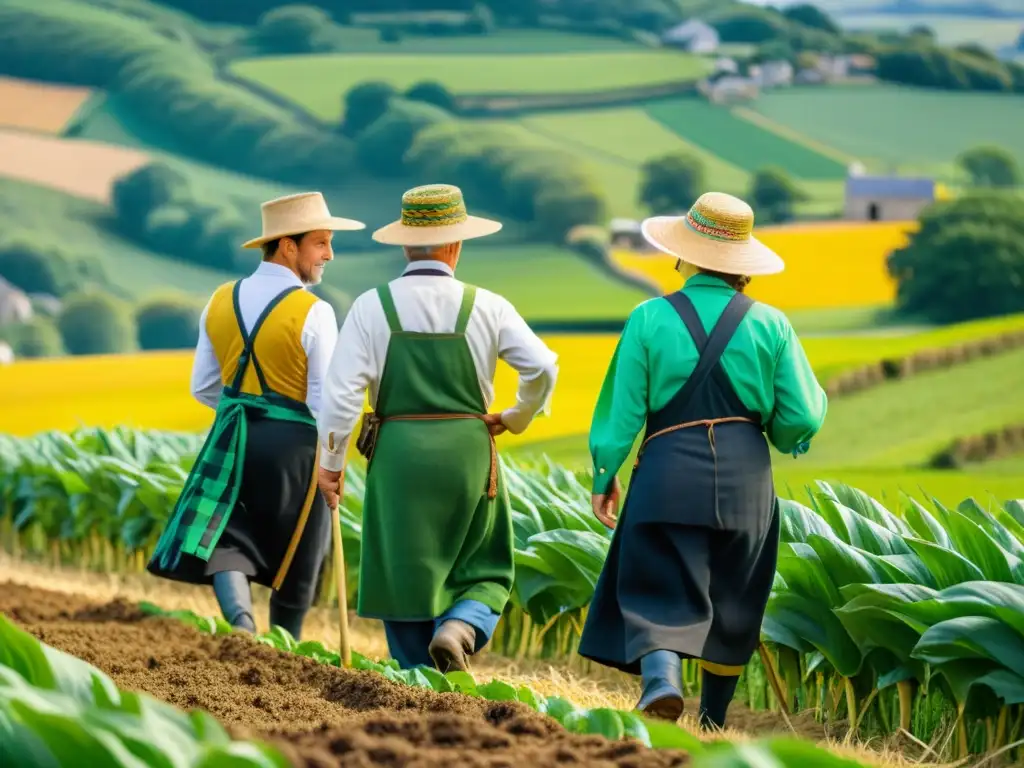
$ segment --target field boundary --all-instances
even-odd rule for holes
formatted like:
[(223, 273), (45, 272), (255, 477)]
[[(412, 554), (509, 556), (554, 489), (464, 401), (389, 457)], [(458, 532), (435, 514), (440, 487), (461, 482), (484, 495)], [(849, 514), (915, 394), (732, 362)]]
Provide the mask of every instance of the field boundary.
[(906, 379), (921, 373), (947, 369), (1024, 347), (1024, 330), (1015, 330), (953, 345), (927, 348), (899, 358), (887, 358), (840, 373), (829, 380), (825, 387), (828, 397), (834, 399), (866, 391), (891, 381)]
[(972, 464), (979, 464), (1024, 453), (1024, 422), (981, 433), (957, 438), (944, 449), (934, 455), (928, 465), (930, 468), (956, 470)]
[(588, 108), (629, 106), (639, 103), (696, 94), (699, 78), (655, 85), (612, 89), (590, 93), (570, 92), (565, 93), (523, 94), (508, 93), (502, 94), (464, 94), (455, 97), (459, 114), (468, 117), (506, 117), (525, 113), (575, 111)]
[(732, 109), (734, 115), (778, 136), (802, 145), (820, 154), (842, 163), (848, 164), (859, 161), (858, 157), (848, 154), (829, 145), (820, 142), (746, 107), (737, 106)]

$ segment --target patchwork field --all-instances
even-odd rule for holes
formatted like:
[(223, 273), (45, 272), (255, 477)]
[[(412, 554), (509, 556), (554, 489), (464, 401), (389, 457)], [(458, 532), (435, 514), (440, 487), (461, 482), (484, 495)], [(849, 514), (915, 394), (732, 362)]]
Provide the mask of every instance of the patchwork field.
[[(752, 297), (785, 310), (830, 309), (884, 305), (891, 303), (895, 295), (895, 284), (886, 272), (886, 258), (891, 251), (905, 244), (908, 234), (916, 226), (910, 223), (870, 223), (864, 224), (822, 223), (779, 227), (767, 227), (757, 231), (757, 237), (780, 254), (786, 263), (786, 270), (778, 275), (764, 276), (753, 280), (748, 291)], [(612, 256), (618, 265), (653, 280), (666, 292), (676, 290), (682, 285), (682, 278), (674, 268), (674, 259), (659, 252), (640, 253), (618, 250)]]
[(234, 75), (261, 85), (297, 103), (318, 117), (334, 121), (342, 116), (344, 94), (356, 85), (370, 79), (388, 82), (401, 89), (429, 80), (440, 82), (457, 94), (559, 94), (586, 93), (690, 81), (710, 71), (710, 61), (686, 54), (640, 50), (593, 53), (537, 53), (529, 56), (497, 55), (317, 55), (270, 57), (233, 62), (229, 68)]
[(60, 133), (68, 122), (90, 96), (90, 90), (82, 87), (58, 85), (0, 76), (0, 128), (15, 128), (55, 134)]
[(855, 157), (868, 165), (950, 174), (956, 157), (961, 151), (986, 143), (1006, 147), (1024, 163), (1024, 133), (1018, 129), (1024, 122), (1024, 95), (950, 92), (889, 85), (850, 85), (841, 87), (805, 87), (766, 93), (746, 107), (782, 126)]
[(115, 179), (146, 164), (149, 158), (144, 153), (114, 145), (85, 141), (70, 141), (53, 136), (0, 129), (0, 176), (17, 179), (52, 188), (74, 196), (105, 204), (110, 202), (111, 187)]
[(767, 165), (780, 166), (797, 178), (807, 180), (833, 180), (845, 178), (847, 170), (846, 164), (815, 149), (773, 132), (768, 131), (737, 115), (734, 109), (712, 104), (697, 96), (648, 103), (646, 110), (651, 117), (689, 142), (702, 148), (724, 161), (753, 173)]

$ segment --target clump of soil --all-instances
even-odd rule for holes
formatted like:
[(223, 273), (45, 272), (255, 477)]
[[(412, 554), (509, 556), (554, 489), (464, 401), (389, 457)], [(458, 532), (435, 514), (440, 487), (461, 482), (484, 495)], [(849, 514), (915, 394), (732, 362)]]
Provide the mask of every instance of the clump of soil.
[(448, 764), (471, 767), (528, 766), (535, 768), (576, 764), (604, 768), (638, 768), (686, 765), (689, 757), (684, 752), (647, 749), (638, 744), (570, 734), (553, 720), (517, 702), (496, 702), (402, 686), (373, 673), (334, 668), (293, 654), (282, 653), (243, 634), (212, 637), (174, 620), (146, 616), (123, 600), (97, 605), (82, 598), (8, 583), (0, 587), (0, 610), (49, 645), (84, 659), (110, 675), (121, 688), (145, 692), (185, 709), (202, 708), (214, 715), (237, 736), (273, 740), (298, 768), (381, 765), (426, 768)]

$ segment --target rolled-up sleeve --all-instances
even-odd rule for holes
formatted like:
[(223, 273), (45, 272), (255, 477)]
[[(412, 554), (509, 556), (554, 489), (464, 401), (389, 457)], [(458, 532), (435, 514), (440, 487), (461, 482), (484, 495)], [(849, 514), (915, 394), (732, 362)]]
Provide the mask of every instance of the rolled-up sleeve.
[(551, 397), (558, 377), (557, 356), (532, 330), (521, 316), (508, 301), (498, 298), (498, 356), (519, 373), (516, 403), (502, 412), (502, 421), (512, 434), (522, 434), (539, 413), (549, 413)]
[(331, 471), (340, 471), (343, 467), (350, 438), (361, 416), (367, 388), (371, 382), (373, 374), (371, 341), (361, 314), (366, 311), (366, 302), (357, 300), (347, 315), (339, 332), (326, 372), (320, 399), (321, 409), (317, 419), (321, 448), (320, 466)]
[(798, 454), (807, 452), (811, 439), (820, 431), (825, 419), (827, 410), (827, 396), (817, 379), (801, 344), (791, 326), (785, 322), (774, 377), (774, 392), (775, 404), (772, 417), (767, 427), (767, 434), (772, 443), (780, 452)]
[(202, 311), (199, 320), (199, 332), (193, 362), (191, 377), (191, 390), (194, 398), (200, 403), (214, 409), (218, 407), (221, 392), (223, 388), (221, 371), (219, 363), (206, 329), (207, 316), (210, 305), (209, 301)]
[(631, 450), (636, 438), (646, 421), (648, 393), (648, 359), (643, 337), (644, 317), (641, 310), (635, 310), (627, 321), (610, 362), (597, 402), (590, 430), (589, 445), (593, 466), (593, 493), (602, 494), (607, 492), (614, 478)]

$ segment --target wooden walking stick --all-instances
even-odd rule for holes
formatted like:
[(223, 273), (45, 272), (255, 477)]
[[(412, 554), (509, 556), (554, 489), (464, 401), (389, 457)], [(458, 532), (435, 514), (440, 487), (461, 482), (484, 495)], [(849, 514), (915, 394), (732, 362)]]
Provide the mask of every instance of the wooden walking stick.
[(351, 653), (348, 628), (347, 585), (342, 534), (340, 520), (340, 510), (344, 489), (344, 480), (347, 462), (342, 467), (339, 486), (339, 504), (331, 510), (333, 534), (333, 546), (335, 578), (338, 595), (339, 627), (340, 642), (339, 647), (342, 667), (351, 667)]

